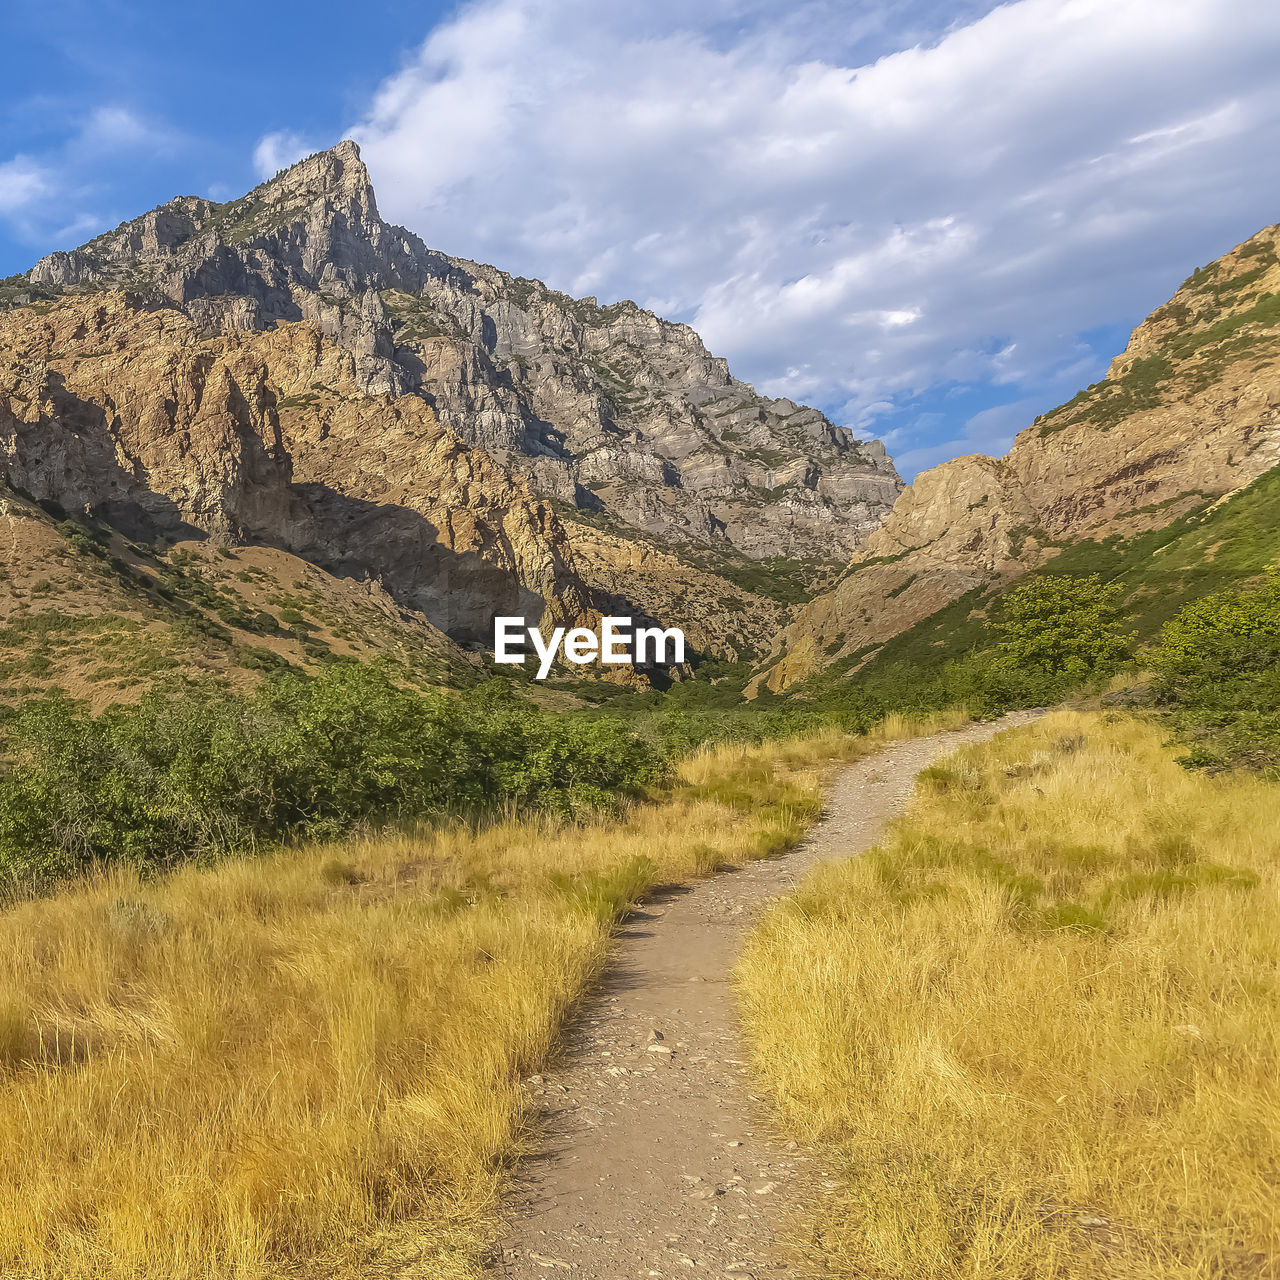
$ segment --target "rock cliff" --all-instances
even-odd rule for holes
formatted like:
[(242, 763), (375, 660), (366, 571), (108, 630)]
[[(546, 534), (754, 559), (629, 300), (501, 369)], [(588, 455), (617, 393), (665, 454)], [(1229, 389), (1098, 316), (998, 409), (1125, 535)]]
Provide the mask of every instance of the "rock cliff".
[(1272, 226), (1188, 278), (1173, 297), (1139, 326), (1105, 378), (1024, 429), (1001, 460), (975, 455), (950, 461), (921, 475), (898, 499), (890, 515), (855, 553), (836, 587), (807, 604), (780, 637), (765, 677), (770, 688), (779, 690), (844, 657), (866, 654), (976, 586), (1017, 575), (1050, 561), (1065, 543), (1161, 527), (1199, 505), (1245, 486), (1280, 461), (1280, 228)]
[[(478, 508), (474, 554), (499, 573), (515, 573), (521, 591), (551, 591), (551, 607), (569, 615), (594, 591), (681, 624), (679, 596), (663, 592), (667, 574), (652, 572), (654, 549), (711, 576), (711, 599), (734, 595), (715, 563), (768, 558), (831, 566), (847, 557), (887, 513), (902, 485), (879, 443), (858, 441), (814, 410), (759, 395), (707, 351), (695, 333), (626, 301), (607, 307), (429, 249), (416, 235), (383, 221), (356, 145), (345, 142), (288, 169), (241, 198), (224, 204), (183, 196), (72, 251), (49, 254), (26, 275), (0, 282), (0, 306), (20, 315), (64, 298), (119, 292), (173, 337), (178, 316), (187, 326), (178, 342), (223, 343), (223, 352), (278, 351), (237, 336), (301, 331), (303, 347), (323, 342), (347, 358), (345, 396), (367, 396), (358, 433), (395, 436), (393, 473), (377, 481), (404, 496), (438, 470), (483, 472), (484, 481), (459, 480), (445, 500), (465, 504), (487, 485), (517, 485), (543, 541), (520, 563)], [(290, 382), (292, 444), (260, 443), (234, 464), (211, 461), (222, 453), (211, 437), (178, 460), (172, 443), (156, 444), (187, 477), (166, 473), (164, 495), (196, 527), (267, 537), (263, 503), (298, 537), (305, 526), (329, 561), (341, 562), (315, 514), (281, 506), (280, 485), (336, 484), (343, 466), (368, 463), (340, 445), (305, 400), (311, 384)], [(434, 561), (413, 575), (399, 559), (387, 580), (415, 579), (406, 600), (419, 601), (431, 576), (467, 635), (484, 611), (464, 604), (461, 593), (479, 586), (478, 570), (448, 578)], [(432, 454), (415, 475), (412, 451), (426, 438), (453, 451), (448, 461)], [(600, 526), (631, 546), (601, 558)], [(703, 608), (712, 645), (729, 618)], [(774, 614), (767, 591), (746, 601), (746, 608)], [(256, 422), (227, 431), (242, 443), (260, 430)], [(476, 598), (490, 604), (498, 590), (488, 578)], [(623, 569), (636, 565), (638, 590), (630, 594)], [(199, 511), (172, 496), (188, 489)], [(54, 484), (47, 466), (36, 487)], [(502, 525), (516, 508), (503, 500)], [(575, 573), (574, 545), (586, 551)], [(207, 473), (226, 464), (235, 476)], [(362, 525), (366, 558), (375, 556)], [(460, 506), (452, 522), (469, 523)]]
[(487, 641), (495, 612), (565, 621), (590, 615), (590, 597), (573, 570), (567, 539), (553, 512), (482, 452), (470, 448), (418, 397), (369, 394), (358, 372), (358, 359), (305, 322), (202, 336), (185, 312), (111, 292), (11, 311), (0, 319), (0, 449), (11, 485), (72, 512), (94, 516), (133, 538), (206, 536), (216, 541), (278, 546), (337, 575), (381, 583), (395, 598), (459, 641)]

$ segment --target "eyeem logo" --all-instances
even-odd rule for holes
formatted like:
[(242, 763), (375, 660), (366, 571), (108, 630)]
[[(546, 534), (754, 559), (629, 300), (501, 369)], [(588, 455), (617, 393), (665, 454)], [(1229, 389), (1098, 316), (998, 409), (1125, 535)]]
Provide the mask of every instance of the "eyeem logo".
[(547, 641), (536, 627), (529, 627), (522, 616), (495, 617), (494, 657), (495, 663), (524, 665), (526, 640), (530, 643), (539, 660), (536, 678), (545, 680), (561, 647), (566, 659), (578, 666), (598, 660), (607, 665), (647, 664), (672, 665), (683, 663), (685, 659), (684, 633), (679, 628), (635, 627), (631, 617), (603, 617), (599, 634), (589, 629), (556, 627)]

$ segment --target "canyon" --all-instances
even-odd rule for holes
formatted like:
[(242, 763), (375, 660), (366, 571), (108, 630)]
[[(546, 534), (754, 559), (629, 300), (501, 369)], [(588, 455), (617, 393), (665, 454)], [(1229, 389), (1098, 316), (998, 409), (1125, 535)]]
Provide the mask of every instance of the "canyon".
[[(859, 440), (816, 410), (756, 393), (693, 333), (626, 300), (605, 305), (427, 247), (415, 234), (383, 221), (357, 146), (343, 141), (225, 204), (184, 196), (0, 283), (0, 503), (10, 531), (0, 611), (14, 653), (36, 617), (120, 618), (190, 665), (243, 675), (246, 665), (385, 655), (425, 680), (454, 685), (481, 677), (497, 616), (522, 616), (529, 626), (596, 628), (605, 615), (684, 630), (692, 655), (751, 666), (749, 692), (786, 692), (829, 670), (852, 676), (889, 642), (957, 601), (1050, 566), (1064, 548), (1158, 529), (1244, 489), (1280, 461), (1280, 260), (1273, 226), (1196, 272), (1138, 328), (1102, 380), (1025, 427), (1005, 457), (962, 456), (903, 484), (880, 442)], [(93, 696), (125, 696), (133, 677), (120, 677)]]

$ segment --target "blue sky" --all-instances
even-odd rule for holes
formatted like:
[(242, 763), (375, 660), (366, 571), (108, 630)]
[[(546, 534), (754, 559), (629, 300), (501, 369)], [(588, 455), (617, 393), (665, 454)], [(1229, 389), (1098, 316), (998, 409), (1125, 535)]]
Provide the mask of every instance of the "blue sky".
[(966, 451), (1002, 452), (1015, 431), (1101, 374), (1133, 325), (1195, 268), (1280, 217), (1280, 7), (1271, 0), (963, 0), (800, 0), (654, 0), (624, 7), (591, 0), (493, 0), (447, 5), (371, 0), (361, 3), (175, 5), (122, 0), (8, 0), (0, 14), (7, 77), (0, 86), (0, 276), (183, 192), (228, 199), (299, 155), (353, 135), (361, 142), (385, 215), (414, 229), (431, 245), (607, 301), (626, 296), (694, 325), (738, 374), (771, 393), (815, 404), (858, 433), (883, 436), (905, 474)]

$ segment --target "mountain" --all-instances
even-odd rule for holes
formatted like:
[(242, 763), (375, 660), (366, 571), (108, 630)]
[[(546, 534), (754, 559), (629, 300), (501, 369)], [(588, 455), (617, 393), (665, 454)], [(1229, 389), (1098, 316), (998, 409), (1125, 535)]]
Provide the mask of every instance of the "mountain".
[[(872, 661), (887, 643), (959, 600), (1058, 561), (1077, 572), (1110, 563), (1102, 548), (1178, 522), (1251, 485), (1280, 461), (1280, 228), (1273, 225), (1194, 274), (1136, 329), (1104, 379), (1030, 424), (1001, 459), (971, 454), (925, 472), (902, 492), (888, 517), (854, 553), (837, 583), (804, 606), (778, 639), (755, 684), (779, 691), (829, 667), (846, 673)], [(962, 621), (949, 613), (949, 627)]]
[(393, 599), (460, 643), (481, 644), (495, 612), (587, 621), (603, 610), (638, 613), (685, 626), (695, 647), (731, 656), (750, 651), (787, 619), (786, 607), (821, 573), (841, 564), (888, 512), (902, 485), (879, 443), (858, 442), (814, 410), (759, 395), (708, 353), (695, 333), (626, 301), (607, 307), (429, 249), (414, 234), (383, 221), (356, 145), (344, 141), (226, 204), (183, 196), (72, 251), (54, 253), (0, 286), (0, 435), (11, 485), (74, 512), (94, 514), (134, 538), (210, 536), (230, 544), (270, 544), (338, 576), (379, 583)]
[[(1280, 258), (1273, 226), (1196, 273), (1138, 328), (1103, 380), (1026, 427), (1004, 458), (960, 457), (903, 487), (880, 445), (857, 441), (814, 410), (759, 395), (708, 353), (695, 332), (625, 301), (604, 307), (436, 250), (382, 219), (357, 147), (343, 142), (225, 204), (184, 196), (0, 284), (0, 504), (11, 534), (0, 584), (0, 663), (81, 674), (88, 618), (119, 617), (192, 667), (241, 675), (276, 660), (310, 665), (330, 655), (391, 653), (413, 680), (466, 683), (498, 612), (565, 624), (626, 612), (684, 627), (695, 651), (758, 662), (755, 684), (781, 692), (819, 671), (854, 672), (927, 632), (946, 649), (940, 618), (959, 636), (994, 589), (1056, 562), (1083, 570), (1106, 547), (1193, 519), (1280, 461)], [(34, 618), (49, 617), (39, 653), (24, 656)], [(56, 613), (82, 640), (57, 645)]]
[(473, 684), (480, 674), (457, 645), (419, 614), (399, 604), (377, 582), (337, 577), (277, 547), (215, 544), (209, 539), (157, 545), (139, 542), (94, 519), (71, 520), (48, 499), (43, 506), (20, 494), (0, 492), (0, 701), (11, 703), (56, 686), (99, 707), (137, 696), (156, 680), (173, 673), (213, 677), (242, 686), (274, 667), (313, 668), (338, 656), (389, 662), (403, 683), (425, 689)]

